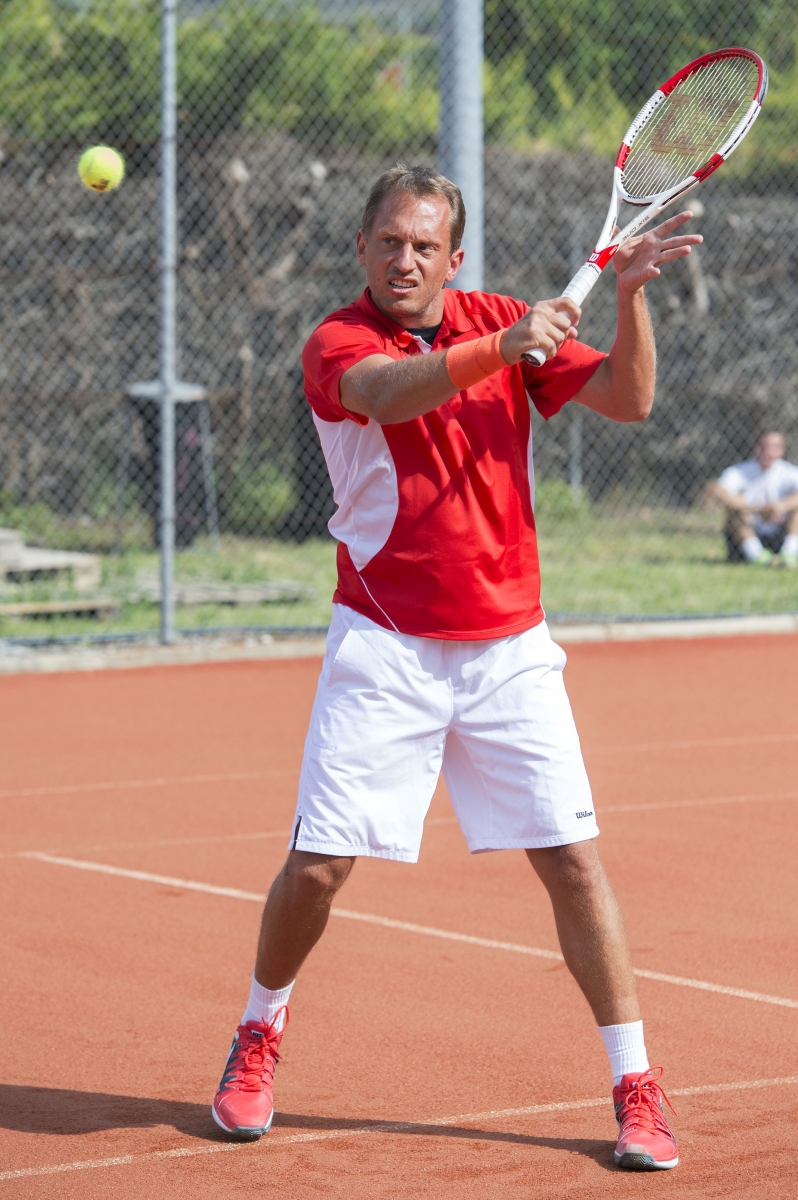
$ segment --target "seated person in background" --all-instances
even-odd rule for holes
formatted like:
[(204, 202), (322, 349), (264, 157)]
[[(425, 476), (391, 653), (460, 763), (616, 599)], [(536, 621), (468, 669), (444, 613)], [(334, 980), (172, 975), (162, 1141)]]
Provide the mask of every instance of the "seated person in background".
[(782, 432), (769, 430), (762, 433), (756, 442), (752, 458), (726, 469), (712, 488), (713, 495), (726, 507), (726, 537), (730, 561), (745, 561), (758, 565), (769, 565), (777, 553), (783, 565), (798, 569), (798, 467), (784, 460), (785, 441)]

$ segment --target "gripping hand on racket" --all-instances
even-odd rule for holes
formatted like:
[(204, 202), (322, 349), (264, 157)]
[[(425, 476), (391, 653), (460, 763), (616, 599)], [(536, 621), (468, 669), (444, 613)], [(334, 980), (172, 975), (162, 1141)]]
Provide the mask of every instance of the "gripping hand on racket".
[(506, 330), (501, 340), (501, 353), (509, 364), (519, 363), (524, 355), (532, 349), (540, 349), (547, 359), (553, 358), (566, 340), (577, 337), (577, 326), (582, 311), (569, 297), (562, 296), (549, 300), (539, 301), (518, 321)]
[(668, 219), (646, 233), (630, 239), (619, 248), (613, 260), (619, 292), (630, 296), (639, 291), (646, 283), (658, 276), (662, 265), (689, 255), (692, 246), (702, 244), (703, 236), (696, 234), (685, 234), (670, 238), (666, 236), (692, 218), (693, 214), (689, 209)]

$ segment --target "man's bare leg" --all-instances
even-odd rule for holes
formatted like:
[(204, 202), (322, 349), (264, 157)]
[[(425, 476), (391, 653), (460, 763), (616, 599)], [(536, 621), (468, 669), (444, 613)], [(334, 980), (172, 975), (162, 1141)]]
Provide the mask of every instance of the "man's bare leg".
[(753, 520), (753, 513), (748, 508), (729, 508), (727, 512), (727, 530), (732, 539), (740, 545), (747, 538), (756, 536)]
[(333, 898), (353, 868), (354, 859), (292, 851), (271, 888), (264, 908), (255, 971), (247, 1009), (237, 1031), (212, 1108), (213, 1119), (224, 1131), (242, 1140), (254, 1140), (268, 1131), (273, 1120), (273, 1076), (287, 1015), (285, 1011), (292, 984), (300, 967), (324, 931)]
[(591, 840), (560, 847), (527, 850), (527, 856), (550, 895), (560, 944), (566, 964), (582, 990), (599, 1026), (618, 1025), (641, 1020), (627, 936), (617, 901), (599, 858), (595, 842)]
[(677, 1143), (662, 1112), (662, 1094), (656, 1073), (649, 1069), (628, 942), (618, 905), (592, 840), (567, 846), (527, 851), (528, 857), (550, 894), (564, 959), (588, 1001), (599, 1026), (613, 1073), (613, 1101), (620, 1130), (613, 1157), (619, 1167), (637, 1170), (669, 1169), (679, 1164)]
[(333, 898), (350, 874), (355, 861), (355, 857), (337, 857), (292, 850), (270, 890), (263, 913), (255, 967), (255, 978), (261, 986), (271, 990), (283, 989), (293, 982), (304, 961), (324, 932)]
[(736, 544), (745, 561), (759, 565), (768, 565), (772, 556), (769, 551), (765, 553), (761, 540), (755, 529), (754, 522), (754, 510), (746, 508), (727, 509), (727, 517), (726, 532), (732, 542)]

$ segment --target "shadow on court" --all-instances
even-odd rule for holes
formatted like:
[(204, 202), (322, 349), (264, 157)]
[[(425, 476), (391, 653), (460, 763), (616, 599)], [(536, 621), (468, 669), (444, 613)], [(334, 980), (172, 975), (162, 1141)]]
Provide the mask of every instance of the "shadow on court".
[[(0, 1128), (33, 1134), (82, 1135), (106, 1130), (168, 1126), (183, 1134), (209, 1141), (229, 1141), (212, 1121), (209, 1105), (149, 1098), (28, 1086), (0, 1084)], [(367, 1119), (322, 1117), (304, 1114), (275, 1113), (274, 1131), (306, 1133), (355, 1131), (386, 1136), (449, 1138), (553, 1149), (584, 1156), (613, 1171), (612, 1144), (609, 1140), (534, 1136), (511, 1132), (426, 1123), (380, 1121)]]
[(30, 1133), (60, 1135), (79, 1135), (111, 1129), (142, 1128), (153, 1126), (170, 1126), (182, 1133), (197, 1137), (211, 1137), (215, 1128), (208, 1106), (185, 1102), (41, 1087), (0, 1084), (0, 1128)]

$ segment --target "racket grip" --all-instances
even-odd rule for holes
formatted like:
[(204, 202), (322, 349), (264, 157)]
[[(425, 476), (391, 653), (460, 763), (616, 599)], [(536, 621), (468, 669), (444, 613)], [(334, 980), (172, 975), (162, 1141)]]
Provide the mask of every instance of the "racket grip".
[[(600, 277), (601, 271), (598, 267), (591, 263), (585, 263), (571, 280), (562, 294), (572, 300), (580, 307), (587, 295)], [(536, 348), (522, 355), (523, 360), (531, 365), (539, 367), (543, 366), (546, 360), (545, 352), (541, 349)]]
[(602, 270), (592, 263), (586, 262), (579, 270), (564, 290), (563, 295), (571, 299), (580, 307), (600, 276)]

